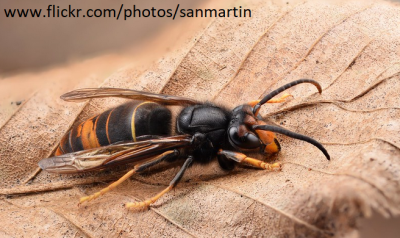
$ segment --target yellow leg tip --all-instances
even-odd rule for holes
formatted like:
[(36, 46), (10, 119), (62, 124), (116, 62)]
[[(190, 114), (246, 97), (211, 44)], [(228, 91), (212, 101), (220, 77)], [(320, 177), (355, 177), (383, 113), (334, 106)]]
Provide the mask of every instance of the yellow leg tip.
[(283, 170), (282, 169), (282, 167), (281, 163), (277, 162), (278, 163), (275, 163), (271, 165), (271, 169), (275, 170), (273, 169), (275, 169), (279, 171)]
[(294, 98), (293, 95), (292, 95), (288, 93), (284, 93), (284, 95), (282, 95), (282, 96), (278, 98), (274, 98), (268, 101), (267, 103), (282, 103), (287, 101), (286, 99), (290, 97)]
[(90, 198), (90, 196), (85, 196), (87, 197), (81, 197), (79, 200), (79, 204), (81, 204), (87, 201), (88, 201), (92, 200)]
[(140, 202), (126, 203), (125, 206), (126, 208), (131, 209), (144, 209), (149, 208), (149, 207), (151, 203), (151, 201), (147, 200), (146, 201)]
[(85, 203), (83, 202), (88, 202), (99, 197), (100, 196), (106, 192), (102, 190), (102, 191), (95, 193), (89, 196), (81, 197), (79, 203), (80, 204)]
[(267, 170), (274, 171), (274, 170), (281, 171), (282, 167), (282, 166), (278, 161), (277, 163), (271, 164), (264, 163), (262, 164), (262, 168)]

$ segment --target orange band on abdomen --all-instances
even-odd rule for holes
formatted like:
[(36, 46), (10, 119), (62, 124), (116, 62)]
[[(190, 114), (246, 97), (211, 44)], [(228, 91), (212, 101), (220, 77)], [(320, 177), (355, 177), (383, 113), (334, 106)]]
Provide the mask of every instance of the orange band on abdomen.
[[(96, 134), (95, 122), (92, 120), (96, 117), (92, 117), (83, 123), (82, 128), (81, 135), (81, 139), (84, 150), (85, 149), (95, 148), (100, 147)], [(97, 115), (96, 120), (98, 117)]]

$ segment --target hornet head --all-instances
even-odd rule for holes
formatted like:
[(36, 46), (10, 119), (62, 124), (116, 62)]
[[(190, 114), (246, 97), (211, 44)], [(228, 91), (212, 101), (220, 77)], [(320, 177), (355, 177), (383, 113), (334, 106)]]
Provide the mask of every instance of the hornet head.
[(237, 107), (233, 109), (232, 114), (227, 133), (230, 144), (237, 149), (242, 150), (254, 150), (258, 149), (265, 153), (275, 153), (279, 152), (281, 148), (275, 134), (276, 133), (282, 134), (293, 138), (305, 141), (312, 144), (322, 151), (328, 160), (331, 158), (325, 148), (317, 141), (304, 135), (298, 134), (283, 128), (266, 124), (258, 113), (261, 106), (283, 91), (298, 84), (305, 83), (310, 83), (316, 86), (319, 92), (322, 92), (321, 86), (315, 81), (308, 79), (300, 79), (285, 85), (273, 91), (267, 95), (261, 100), (248, 103)]

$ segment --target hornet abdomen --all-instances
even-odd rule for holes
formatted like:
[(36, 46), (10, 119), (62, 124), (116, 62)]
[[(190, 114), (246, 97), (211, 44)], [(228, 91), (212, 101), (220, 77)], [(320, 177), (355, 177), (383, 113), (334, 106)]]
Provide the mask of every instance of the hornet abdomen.
[(150, 101), (138, 102), (132, 101), (104, 112), (101, 114), (90, 118), (68, 132), (62, 139), (55, 153), (56, 156), (68, 153), (104, 146), (123, 141), (136, 141), (136, 138), (143, 135), (156, 135), (165, 136), (171, 134), (171, 111), (162, 105)]

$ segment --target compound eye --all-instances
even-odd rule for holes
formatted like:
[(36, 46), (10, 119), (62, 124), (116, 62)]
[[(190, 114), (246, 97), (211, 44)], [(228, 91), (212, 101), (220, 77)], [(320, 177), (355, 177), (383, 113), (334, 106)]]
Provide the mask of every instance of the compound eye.
[(251, 132), (246, 132), (243, 137), (239, 137), (238, 131), (238, 127), (230, 127), (228, 133), (229, 139), (233, 146), (234, 146), (245, 149), (255, 149), (261, 146), (261, 143), (259, 139), (256, 135)]

